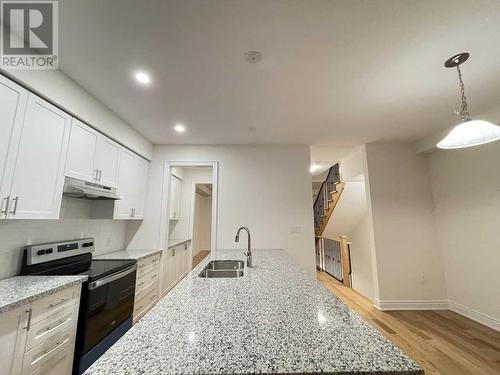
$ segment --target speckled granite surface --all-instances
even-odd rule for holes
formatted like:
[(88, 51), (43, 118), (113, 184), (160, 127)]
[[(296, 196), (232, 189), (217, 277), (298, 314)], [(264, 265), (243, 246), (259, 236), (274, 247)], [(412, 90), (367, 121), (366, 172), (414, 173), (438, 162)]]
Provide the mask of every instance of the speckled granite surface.
[(2, 280), (0, 280), (0, 314), (13, 309), (25, 303), (31, 302), (55, 292), (86, 281), (88, 276), (76, 275), (78, 276), (18, 276)]
[(201, 279), (197, 275), (210, 259), (245, 259), (241, 250), (222, 251), (218, 250), (205, 259), (164, 298), (137, 324), (86, 371), (90, 375), (127, 374), (265, 374), (278, 373), (287, 374), (310, 373), (345, 374), (423, 374), (423, 371), (365, 321), (301, 268), (282, 250), (254, 250), (254, 269), (245, 268), (243, 277), (232, 279)]
[(161, 250), (119, 250), (121, 251), (116, 251), (98, 256), (94, 259), (134, 259), (138, 261), (147, 257), (161, 252)]
[(170, 248), (176, 246), (185, 242), (191, 241), (191, 239), (170, 239), (168, 242), (168, 248)]

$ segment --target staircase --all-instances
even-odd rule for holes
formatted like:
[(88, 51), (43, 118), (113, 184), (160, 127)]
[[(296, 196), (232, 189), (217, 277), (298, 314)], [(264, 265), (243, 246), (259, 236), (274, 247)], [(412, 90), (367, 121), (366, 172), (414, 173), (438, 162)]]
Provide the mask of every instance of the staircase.
[(345, 186), (344, 182), (342, 182), (340, 172), (340, 165), (337, 163), (329, 169), (328, 175), (321, 185), (313, 207), (314, 213), (314, 223), (315, 235), (318, 237), (322, 236), (325, 229), (339, 199)]

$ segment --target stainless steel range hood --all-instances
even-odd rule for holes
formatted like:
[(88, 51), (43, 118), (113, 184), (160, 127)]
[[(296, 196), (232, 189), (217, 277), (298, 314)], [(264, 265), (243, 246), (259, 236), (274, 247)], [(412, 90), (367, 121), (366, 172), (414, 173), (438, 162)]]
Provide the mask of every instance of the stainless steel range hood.
[(116, 188), (114, 188), (95, 183), (93, 183), (73, 178), (66, 177), (64, 186), (63, 195), (67, 197), (95, 200), (119, 200), (123, 198), (116, 193)]

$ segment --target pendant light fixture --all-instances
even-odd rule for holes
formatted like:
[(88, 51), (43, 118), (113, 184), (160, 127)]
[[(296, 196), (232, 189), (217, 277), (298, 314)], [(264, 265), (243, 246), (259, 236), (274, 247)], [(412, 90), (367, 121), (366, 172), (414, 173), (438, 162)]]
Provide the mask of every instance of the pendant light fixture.
[(500, 126), (481, 120), (471, 120), (465, 95), (465, 91), (460, 65), (466, 61), (470, 55), (469, 53), (460, 53), (447, 60), (444, 64), (447, 68), (457, 68), (461, 94), (461, 108), (458, 114), (461, 118), (462, 122), (454, 127), (446, 137), (437, 144), (437, 148), (448, 149), (454, 149), (470, 147), (492, 142), (500, 139)]

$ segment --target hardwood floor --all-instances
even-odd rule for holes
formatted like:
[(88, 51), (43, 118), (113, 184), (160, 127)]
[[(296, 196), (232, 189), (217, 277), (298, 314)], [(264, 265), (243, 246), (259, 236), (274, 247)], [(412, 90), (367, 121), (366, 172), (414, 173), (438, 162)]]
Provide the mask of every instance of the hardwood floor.
[(192, 265), (193, 270), (206, 256), (210, 254), (210, 251), (205, 251), (203, 250), (194, 256), (193, 255)]
[(373, 307), (372, 302), (359, 294), (352, 289), (345, 286), (323, 272), (317, 272), (317, 277), (324, 285), (377, 329), (424, 369), (425, 374), (458, 375), (466, 374), (475, 375), (487, 375), (500, 374), (500, 333), (486, 327), (451, 311), (410, 311), (382, 312)]

